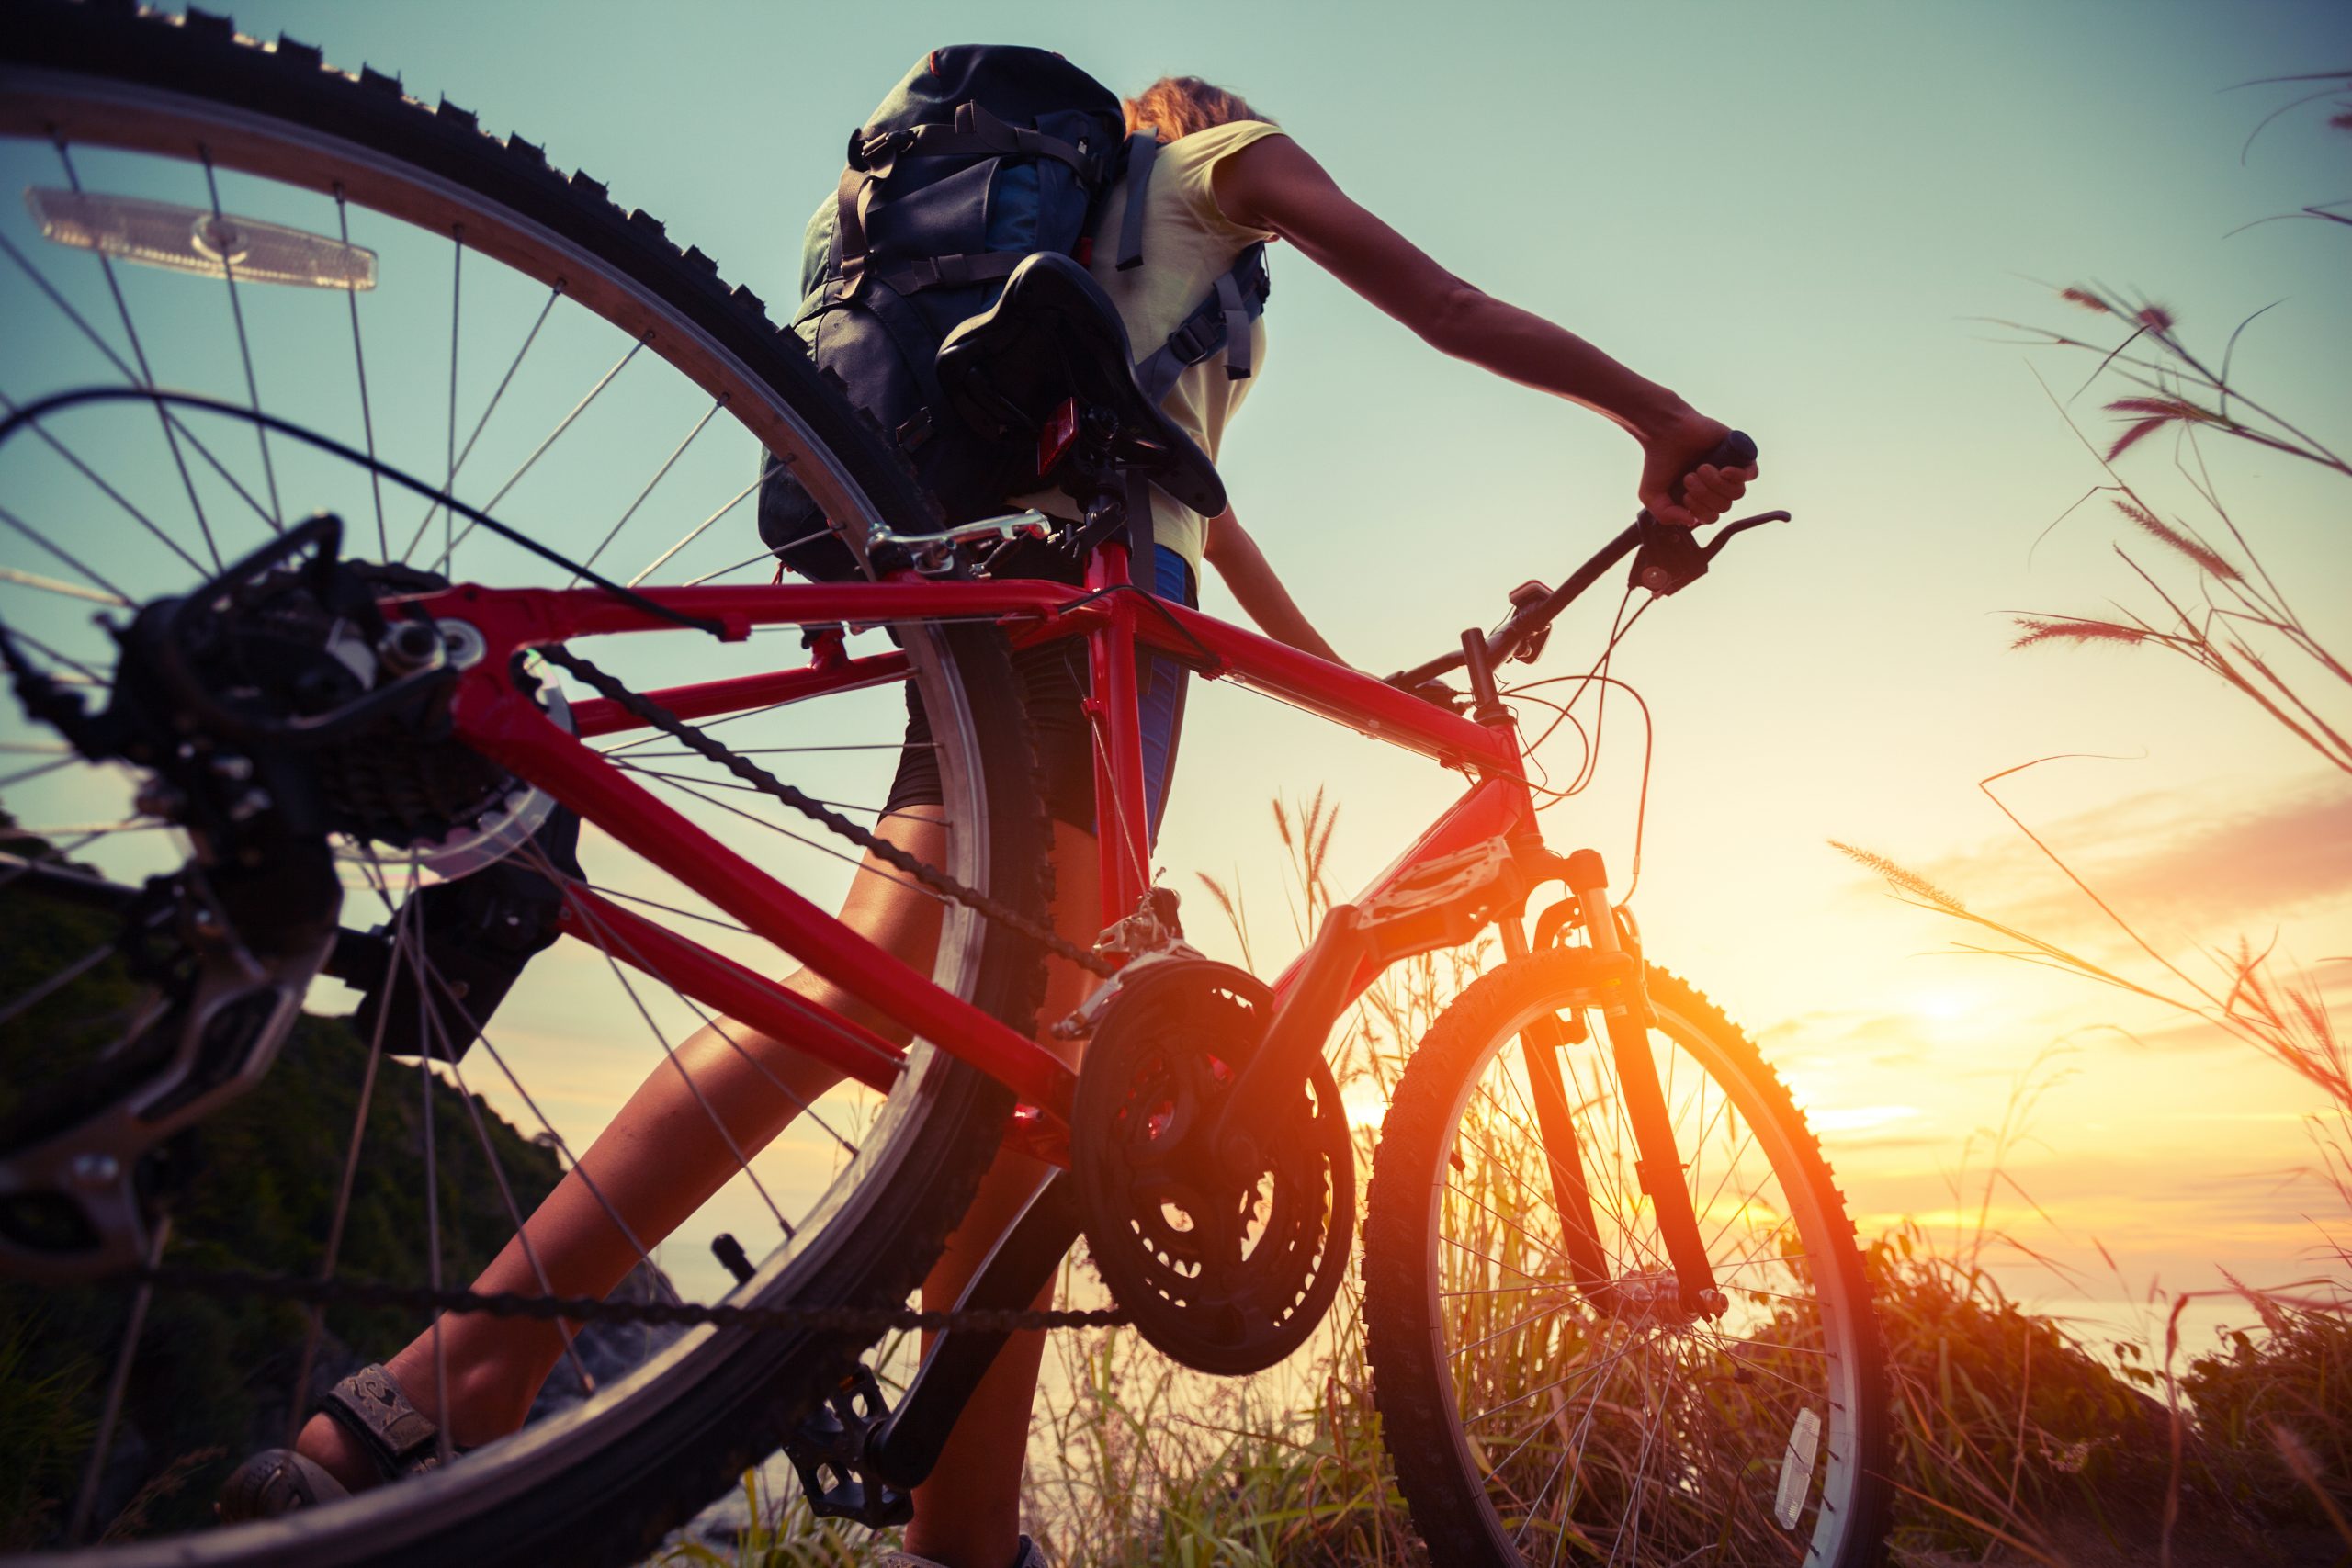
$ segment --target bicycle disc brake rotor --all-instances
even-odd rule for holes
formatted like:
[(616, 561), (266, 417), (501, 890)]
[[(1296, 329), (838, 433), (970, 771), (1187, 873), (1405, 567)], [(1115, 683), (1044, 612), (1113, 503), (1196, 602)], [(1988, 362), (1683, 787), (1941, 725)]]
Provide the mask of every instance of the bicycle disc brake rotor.
[(1098, 1270), (1148, 1343), (1188, 1366), (1233, 1376), (1270, 1368), (1304, 1342), (1328, 1309), (1345, 1264), (1353, 1211), (1353, 1148), (1333, 1077), (1319, 1056), (1255, 1152), (1236, 1163), (1212, 1146), (1212, 1127), (1238, 1072), (1261, 1041), (1273, 1009), (1270, 990), (1244, 971), (1208, 961), (1161, 960), (1134, 970), (1100, 1017), (1080, 1078), (1073, 1115), (1072, 1161), (1090, 1250)]

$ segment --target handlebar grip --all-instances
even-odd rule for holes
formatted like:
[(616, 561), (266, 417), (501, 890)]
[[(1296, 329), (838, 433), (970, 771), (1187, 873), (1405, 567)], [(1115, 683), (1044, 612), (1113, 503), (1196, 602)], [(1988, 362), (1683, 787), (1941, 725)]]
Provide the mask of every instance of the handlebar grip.
[[(1692, 471), (1701, 467), (1744, 468), (1756, 462), (1759, 452), (1753, 439), (1741, 431), (1732, 430), (1712, 449), (1692, 465)], [(1671, 498), (1679, 504), (1684, 500), (1684, 482), (1685, 479), (1678, 479), (1670, 489)]]

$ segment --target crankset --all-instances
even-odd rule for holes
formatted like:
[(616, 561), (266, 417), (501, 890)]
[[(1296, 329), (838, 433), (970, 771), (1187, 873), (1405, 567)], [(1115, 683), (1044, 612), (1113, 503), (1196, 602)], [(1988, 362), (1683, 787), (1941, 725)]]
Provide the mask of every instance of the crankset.
[(1272, 1089), (1285, 1100), (1260, 1123), (1266, 1135), (1240, 1141), (1216, 1138), (1218, 1113), (1263, 1037), (1273, 1008), (1271, 991), (1245, 971), (1202, 959), (1169, 959), (1133, 965), (1099, 1015), (1080, 1078), (1072, 1117), (1072, 1170), (1091, 1254), (1099, 1272), (1148, 1343), (1189, 1367), (1230, 1375), (1258, 1371), (1281, 1360), (1306, 1339), (1329, 1305), (1347, 1261), (1353, 1214), (1353, 1146), (1335, 1082), (1317, 1053), (1304, 1081)]

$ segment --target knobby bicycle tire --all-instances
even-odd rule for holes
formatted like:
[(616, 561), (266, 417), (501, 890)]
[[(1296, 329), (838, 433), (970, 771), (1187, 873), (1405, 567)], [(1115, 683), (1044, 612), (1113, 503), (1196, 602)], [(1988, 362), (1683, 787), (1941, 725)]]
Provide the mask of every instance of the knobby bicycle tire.
[[(1490, 1568), (1548, 1562), (1646, 1561), (1653, 1546), (1669, 1561), (1723, 1564), (1803, 1562), (1808, 1568), (1866, 1568), (1880, 1562), (1891, 1506), (1883, 1348), (1842, 1193), (1801, 1112), (1753, 1045), (1703, 995), (1661, 969), (1647, 971), (1657, 1030), (1690, 1057), (1724, 1098), (1713, 1117), (1747, 1119), (1781, 1184), (1820, 1306), (1819, 1348), (1773, 1344), (1772, 1303), (1749, 1292), (1751, 1347), (1727, 1316), (1676, 1350), (1673, 1334), (1611, 1325), (1570, 1290), (1552, 1237), (1504, 1233), (1555, 1213), (1549, 1190), (1515, 1215), (1453, 1184), (1477, 1181), (1478, 1161), (1503, 1158), (1466, 1122), (1473, 1099), (1531, 1021), (1580, 1008), (1581, 949), (1556, 949), (1522, 957), (1484, 976), (1445, 1010), (1411, 1058), (1382, 1129), (1364, 1224), (1365, 1314), (1375, 1399), (1400, 1488), (1435, 1562)], [(1727, 1458), (1706, 1446), (1711, 1423), (1692, 1404), (1753, 1414), (1759, 1390), (1786, 1401), (1782, 1368), (1826, 1367), (1793, 1402), (1829, 1418), (1816, 1443), (1826, 1477), (1812, 1481), (1793, 1522), (1771, 1518), (1777, 1485), (1795, 1465), (1786, 1403), (1773, 1429), (1737, 1432)], [(1614, 1190), (1593, 1131), (1612, 1113), (1572, 1072), (1566, 1083), (1612, 1272), (1630, 1274), (1634, 1257), (1666, 1281), (1672, 1273), (1654, 1247), (1608, 1247), (1611, 1219), (1640, 1209), (1628, 1170)], [(1449, 1191), (1493, 1220), (1494, 1286), (1448, 1291), (1445, 1260), (1476, 1248), (1441, 1231)], [(1627, 1455), (1609, 1431), (1649, 1415), (1631, 1486), (1623, 1485)], [(1676, 1417), (1677, 1381), (1640, 1382), (1643, 1361), (1668, 1361), (1690, 1375)], [(1481, 1416), (1507, 1410), (1530, 1434), (1474, 1427), (1462, 1406), (1475, 1398)], [(1498, 1295), (1510, 1318), (1496, 1331), (1472, 1314), (1480, 1294)], [(1591, 1034), (1561, 1055), (1609, 1051), (1598, 1011), (1586, 1012)], [(1720, 1279), (1736, 1303), (1759, 1278), (1739, 1266)], [(1449, 1345), (1448, 1317), (1477, 1322), (1481, 1337)], [(1512, 1471), (1530, 1443), (1539, 1461), (1556, 1435), (1561, 1459)], [(1697, 1191), (1704, 1230), (1727, 1201)], [(1636, 1501), (1605, 1519), (1613, 1488)], [(1525, 1093), (1525, 1080), (1487, 1095)], [(1529, 1472), (1546, 1489), (1526, 1497)]]
[[(0, 38), (0, 133), (96, 142), (193, 158), (323, 190), (443, 233), (462, 225), (460, 244), (559, 289), (641, 341), (713, 396), (798, 472), (834, 517), (912, 530), (931, 516), (895, 454), (811, 367), (794, 335), (770, 321), (755, 295), (723, 284), (707, 255), (670, 242), (658, 220), (616, 207), (594, 179), (560, 175), (522, 138), (492, 139), (465, 110), (408, 99), (394, 78), (328, 69), (314, 49), (240, 39), (224, 17), (145, 16), (125, 3), (13, 5)], [(440, 1471), (278, 1520), (95, 1551), (106, 1563), (359, 1564), (397, 1561), (631, 1562), (766, 1453), (862, 1346), (841, 1334), (698, 1330), (585, 1404)], [(1011, 1101), (1008, 1089), (947, 1055), (922, 1047), (872, 1135), (872, 1167), (792, 1255), (773, 1257), (734, 1299), (752, 1304), (879, 1306), (904, 1301), (936, 1257), (993, 1156)], [(967, 879), (1011, 908), (1042, 919), (1051, 838), (1036, 786), (1034, 750), (1001, 635), (984, 626), (925, 623), (902, 629), (924, 678), (935, 737), (966, 748)], [(997, 922), (963, 925), (969, 999), (1012, 1027), (1027, 1032), (1043, 996), (1043, 960), (1034, 941)]]

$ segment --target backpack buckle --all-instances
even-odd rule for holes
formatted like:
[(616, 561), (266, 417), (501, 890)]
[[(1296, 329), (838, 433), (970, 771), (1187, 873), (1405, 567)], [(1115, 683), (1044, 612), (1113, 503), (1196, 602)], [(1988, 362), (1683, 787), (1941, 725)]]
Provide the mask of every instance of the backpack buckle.
[(1197, 316), (1182, 323), (1168, 338), (1168, 348), (1186, 366), (1201, 363), (1216, 352), (1222, 343), (1223, 320), (1220, 316)]
[(912, 141), (911, 132), (902, 130), (868, 134), (862, 127), (851, 132), (845, 160), (849, 166), (880, 178), (888, 177), (894, 170), (896, 155)]

